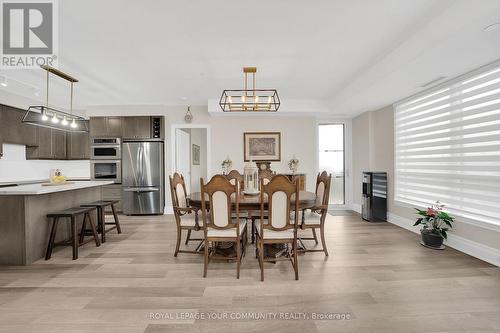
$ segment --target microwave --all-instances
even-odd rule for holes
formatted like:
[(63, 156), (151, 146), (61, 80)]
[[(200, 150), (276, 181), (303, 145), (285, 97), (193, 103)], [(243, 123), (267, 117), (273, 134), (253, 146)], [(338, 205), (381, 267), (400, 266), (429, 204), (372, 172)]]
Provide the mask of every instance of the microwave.
[(91, 166), (91, 180), (107, 180), (114, 181), (114, 183), (122, 183), (122, 177), (121, 160), (94, 160), (90, 162)]
[(121, 138), (93, 138), (91, 144), (90, 154), (92, 160), (104, 160), (117, 159), (121, 159), (122, 154), (121, 153)]

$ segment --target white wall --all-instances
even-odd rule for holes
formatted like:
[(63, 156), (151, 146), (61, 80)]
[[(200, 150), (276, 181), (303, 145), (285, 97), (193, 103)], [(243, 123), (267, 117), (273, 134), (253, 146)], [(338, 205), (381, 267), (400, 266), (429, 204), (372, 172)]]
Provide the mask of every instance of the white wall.
[[(207, 179), (207, 145), (206, 141), (207, 137), (207, 133), (206, 129), (202, 128), (190, 128), (191, 142), (191, 192), (200, 192), (200, 178)], [(194, 165), (192, 160), (193, 152), (193, 144), (200, 146), (200, 165)]]
[(90, 178), (90, 165), (89, 161), (66, 161), (44, 160), (26, 160), (25, 146), (21, 145), (4, 143), (4, 157), (0, 161), (0, 182), (32, 181), (47, 180), (49, 177), (50, 169), (61, 169), (64, 175), (70, 178)]

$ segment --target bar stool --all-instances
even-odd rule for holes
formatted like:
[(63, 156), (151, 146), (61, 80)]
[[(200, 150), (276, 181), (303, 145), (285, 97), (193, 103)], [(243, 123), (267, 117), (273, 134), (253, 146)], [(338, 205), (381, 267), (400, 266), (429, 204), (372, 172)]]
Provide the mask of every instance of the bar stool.
[[(96, 208), (88, 207), (86, 208), (81, 207), (71, 208), (55, 213), (47, 214), (47, 218), (51, 218), (53, 219), (45, 260), (49, 260), (51, 257), (52, 251), (55, 246), (72, 244), (73, 253), (73, 260), (78, 259), (78, 247), (79, 247), (93, 240), (91, 238), (85, 241), (84, 240), (85, 230), (87, 222), (89, 223), (96, 245), (96, 246), (100, 246), (101, 244), (90, 213), (94, 211)], [(71, 227), (71, 239), (58, 243), (54, 243), (58, 224), (61, 218), (70, 218), (64, 221), (70, 221)], [(77, 217), (83, 215), (83, 222), (79, 238), (77, 232)]]
[[(92, 207), (97, 209), (98, 225), (98, 230), (101, 234), (101, 241), (102, 243), (106, 242), (106, 233), (116, 228), (118, 233), (121, 234), (121, 229), (116, 211), (115, 206), (120, 200), (101, 200), (103, 201), (98, 201), (87, 204), (80, 205), (82, 207)], [(105, 207), (111, 206), (114, 222), (106, 222), (105, 215)], [(106, 230), (106, 225), (114, 225), (107, 229)]]

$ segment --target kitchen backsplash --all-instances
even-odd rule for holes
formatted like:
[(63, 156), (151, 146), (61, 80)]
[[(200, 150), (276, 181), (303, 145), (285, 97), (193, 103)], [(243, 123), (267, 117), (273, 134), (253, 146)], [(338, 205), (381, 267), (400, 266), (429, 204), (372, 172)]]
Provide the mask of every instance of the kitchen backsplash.
[(87, 160), (65, 161), (49, 160), (26, 160), (26, 147), (23, 145), (9, 144), (3, 143), (3, 158), (0, 159), (0, 183), (5, 182), (22, 181), (39, 180), (48, 179), (49, 175), (50, 169), (61, 169), (64, 175), (70, 178), (90, 178), (90, 162)]

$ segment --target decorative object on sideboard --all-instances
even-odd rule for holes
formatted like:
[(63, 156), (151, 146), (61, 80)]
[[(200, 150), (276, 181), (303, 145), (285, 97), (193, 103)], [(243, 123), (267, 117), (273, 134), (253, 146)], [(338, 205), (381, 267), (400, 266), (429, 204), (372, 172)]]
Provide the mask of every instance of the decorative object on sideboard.
[(245, 194), (252, 195), (256, 195), (260, 193), (259, 190), (259, 170), (255, 162), (250, 161), (245, 164), (244, 169), (244, 189), (243, 193)]
[(229, 172), (232, 166), (232, 160), (231, 160), (228, 155), (225, 160), (222, 161), (221, 165), (222, 169), (222, 173), (225, 175)]
[(270, 162), (273, 161), (281, 161), (281, 132), (244, 132), (244, 162), (253, 161), (257, 162), (262, 161)]
[[(243, 67), (244, 79), (244, 89), (236, 90), (223, 90), (219, 104), (223, 112), (274, 112), (278, 110), (280, 105), (280, 100), (276, 89), (256, 89), (256, 75), (257, 67)], [(248, 74), (252, 75), (252, 88), (248, 90)]]
[[(45, 105), (30, 105), (21, 122), (36, 126), (44, 127), (67, 132), (88, 132), (87, 122), (84, 118), (73, 114), (73, 84), (79, 81), (78, 80), (55, 68), (45, 65), (40, 66), (46, 71), (46, 101)], [(49, 107), (49, 79), (50, 73), (51, 73), (69, 82), (70, 82), (70, 113), (66, 112)]]
[(269, 161), (256, 161), (257, 166), (259, 170), (259, 174), (262, 171), (268, 170), (271, 171), (271, 165), (270, 167), (271, 162)]
[(196, 145), (197, 144), (192, 144), (192, 165), (200, 165), (200, 146)]
[(187, 123), (191, 123), (193, 118), (193, 116), (190, 109), (190, 105), (189, 107), (188, 105), (186, 113), (184, 117), (185, 122)]
[(454, 217), (453, 217), (443, 210), (445, 206), (438, 201), (436, 201), (433, 205), (425, 210), (422, 210), (415, 208), (419, 217), (413, 226), (422, 225), (421, 234), (422, 239), (421, 244), (429, 248), (441, 250), (445, 248), (443, 244), (443, 240), (447, 239), (447, 232), (453, 228)]
[(297, 172), (299, 164), (299, 160), (293, 155), (292, 159), (289, 160), (288, 165), (289, 168), (292, 172), (294, 174)]

